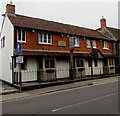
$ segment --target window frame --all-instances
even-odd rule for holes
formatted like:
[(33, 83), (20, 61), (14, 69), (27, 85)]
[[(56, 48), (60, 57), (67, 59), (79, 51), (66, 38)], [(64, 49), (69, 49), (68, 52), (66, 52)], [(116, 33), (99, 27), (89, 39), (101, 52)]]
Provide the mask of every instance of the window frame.
[(109, 42), (107, 41), (102, 41), (103, 43), (103, 49), (107, 49), (108, 51), (109, 47)]
[[(85, 68), (85, 59), (80, 59), (75, 59), (75, 67), (76, 69)], [(83, 68), (82, 66), (78, 67), (77, 66), (77, 61), (79, 60), (79, 62), (82, 60), (83, 60)], [(80, 64), (81, 64), (82, 63), (80, 63)]]
[[(17, 42), (25, 43), (26, 41), (26, 30), (22, 29), (18, 29), (17, 32)], [(23, 40), (23, 39), (23, 30), (25, 33), (25, 38), (24, 36), (25, 40)], [(19, 38), (19, 30), (20, 32), (20, 41)]]
[[(54, 58), (45, 58), (41, 59), (38, 59), (38, 70), (45, 70), (43, 71), (48, 70), (55, 70), (56, 68), (56, 59)], [(54, 68), (51, 68), (50, 65), (51, 67), (50, 61), (54, 60), (52, 61), (54, 61)], [(46, 66), (45, 61), (48, 60), (49, 62), (49, 67), (47, 68), (46, 68), (45, 64)], [(40, 68), (39, 64), (40, 66), (40, 64), (40, 60), (42, 65), (41, 67), (43, 68)]]
[(97, 41), (95, 40), (93, 40), (93, 48), (97, 48)]
[(87, 48), (91, 48), (91, 40), (90, 39), (86, 39), (86, 46)]
[(78, 38), (74, 38), (74, 47), (80, 47), (80, 39)]
[[(115, 67), (115, 60), (113, 59), (108, 59), (108, 67)], [(112, 60), (112, 65), (110, 64), (111, 62)]]
[[(38, 39), (38, 43), (41, 44), (52, 45), (52, 34), (51, 33), (43, 32), (39, 32), (38, 37), (39, 35)], [(45, 37), (44, 39), (45, 36), (46, 34), (46, 43), (45, 41)], [(49, 37), (50, 37), (50, 38), (49, 39)], [(41, 42), (41, 40), (42, 40), (42, 41)], [(50, 42), (49, 43), (49, 41), (50, 41)]]

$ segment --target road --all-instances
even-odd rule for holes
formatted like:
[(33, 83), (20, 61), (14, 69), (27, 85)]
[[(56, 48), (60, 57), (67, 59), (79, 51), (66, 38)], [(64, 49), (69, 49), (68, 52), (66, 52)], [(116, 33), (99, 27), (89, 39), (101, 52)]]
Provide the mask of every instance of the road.
[(112, 82), (104, 84), (93, 85), (85, 87), (81, 87), (68, 90), (59, 91), (42, 95), (32, 96), (28, 98), (22, 98), (14, 100), (6, 101), (2, 103), (3, 107), (3, 114), (118, 114), (118, 82), (116, 81), (117, 82)]

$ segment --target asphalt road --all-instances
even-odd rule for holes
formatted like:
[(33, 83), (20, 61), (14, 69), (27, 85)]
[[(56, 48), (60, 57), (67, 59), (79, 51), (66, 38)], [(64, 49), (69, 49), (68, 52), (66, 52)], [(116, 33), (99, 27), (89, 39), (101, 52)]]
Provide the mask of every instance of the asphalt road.
[(14, 100), (6, 101), (2, 103), (3, 107), (2, 106), (3, 114), (118, 114), (118, 82), (111, 82), (113, 83), (109, 83), (97, 85), (93, 85), (86, 87), (79, 88), (75, 88), (70, 90), (65, 90), (57, 92), (47, 94), (43, 95), (32, 96), (28, 98), (22, 98)]

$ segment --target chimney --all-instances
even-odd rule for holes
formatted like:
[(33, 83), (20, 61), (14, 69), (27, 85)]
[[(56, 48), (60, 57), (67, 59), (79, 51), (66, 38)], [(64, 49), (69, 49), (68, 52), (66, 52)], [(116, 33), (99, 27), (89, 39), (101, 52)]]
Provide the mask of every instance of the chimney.
[(14, 6), (11, 0), (9, 5), (8, 3), (6, 6), (6, 13), (11, 14), (15, 14), (15, 4)]
[(106, 20), (102, 15), (102, 19), (100, 21), (101, 25), (101, 29), (104, 29), (102, 28), (106, 27)]

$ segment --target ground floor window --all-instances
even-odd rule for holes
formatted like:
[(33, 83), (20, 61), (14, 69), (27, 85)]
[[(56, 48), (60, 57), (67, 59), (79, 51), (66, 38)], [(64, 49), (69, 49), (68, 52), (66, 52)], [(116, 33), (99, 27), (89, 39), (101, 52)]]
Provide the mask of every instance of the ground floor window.
[(39, 59), (38, 66), (39, 69), (46, 70), (51, 70), (55, 69), (56, 60), (53, 58), (45, 58), (43, 59)]
[(83, 59), (76, 59), (75, 62), (75, 67), (78, 68), (84, 68), (85, 66), (85, 60)]
[(21, 63), (21, 70), (27, 70), (27, 58), (24, 57), (23, 63)]
[(115, 66), (115, 62), (114, 59), (108, 59), (108, 66), (111, 67)]

